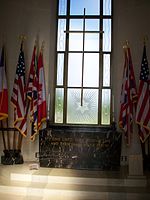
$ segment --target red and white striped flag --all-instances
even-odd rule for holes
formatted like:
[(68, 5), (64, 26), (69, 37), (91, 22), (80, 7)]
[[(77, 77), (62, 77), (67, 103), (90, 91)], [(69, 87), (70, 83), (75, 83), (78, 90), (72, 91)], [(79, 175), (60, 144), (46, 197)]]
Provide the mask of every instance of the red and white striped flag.
[(2, 120), (6, 118), (8, 118), (8, 91), (6, 78), (5, 65), (5, 53), (4, 48), (3, 46), (1, 54), (0, 67), (0, 120)]
[(38, 131), (38, 124), (37, 118), (38, 120), (37, 111), (38, 96), (37, 85), (37, 73), (36, 75), (37, 67), (37, 54), (36, 56), (37, 50), (36, 45), (35, 45), (33, 50), (31, 63), (30, 67), (28, 83), (27, 88), (27, 96), (29, 100), (30, 110), (30, 121), (32, 125), (31, 138), (33, 141), (36, 135)]
[(130, 49), (129, 47), (124, 49), (125, 57), (124, 69), (123, 76), (121, 93), (120, 104), (120, 108), (119, 123), (119, 127), (124, 131), (127, 145), (128, 144), (130, 144), (131, 135), (133, 132), (133, 121), (136, 107), (137, 97), (137, 92), (135, 79), (134, 72), (131, 55)]
[(139, 131), (140, 138), (142, 142), (145, 142), (150, 133), (150, 75), (149, 70), (147, 57), (146, 52), (146, 46), (144, 45), (142, 61), (141, 66), (140, 78), (138, 94), (138, 100), (136, 114), (136, 120), (137, 122), (140, 126), (140, 133)]
[(14, 127), (19, 130), (20, 133), (24, 136), (28, 135), (27, 134), (26, 114), (26, 97), (25, 80), (25, 65), (24, 56), (23, 47), (23, 43), (21, 43), (20, 53), (19, 56), (18, 61), (15, 78), (14, 82), (12, 95), (11, 97), (11, 101), (14, 107)]
[(39, 130), (46, 127), (47, 112), (46, 109), (46, 92), (45, 77), (43, 61), (43, 53), (41, 49), (38, 60), (38, 62), (37, 74), (38, 78), (37, 81), (38, 79), (38, 88), (37, 86), (38, 92), (38, 130)]

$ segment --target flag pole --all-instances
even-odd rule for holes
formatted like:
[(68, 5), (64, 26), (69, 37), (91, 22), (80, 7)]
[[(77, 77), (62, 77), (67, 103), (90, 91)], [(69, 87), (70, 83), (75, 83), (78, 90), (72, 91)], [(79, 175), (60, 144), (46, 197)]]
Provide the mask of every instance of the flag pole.
[(14, 128), (13, 141), (13, 150), (16, 150), (16, 130)]
[(13, 150), (16, 150), (16, 130), (14, 130), (13, 139)]
[[(10, 150), (10, 137), (8, 129), (7, 129), (7, 140), (8, 146), (8, 150)], [(8, 128), (8, 117), (6, 120), (7, 127)]]
[[(35, 76), (37, 76), (37, 71), (36, 73), (37, 69), (37, 61), (38, 63), (37, 58), (39, 51), (38, 47), (39, 48), (38, 42), (39, 42), (38, 34), (37, 37), (35, 41), (36, 52), (35, 55), (36, 53), (34, 60), (34, 66)], [(34, 119), (31, 124), (31, 136), (32, 140), (34, 140), (34, 136), (33, 138), (32, 135), (33, 137), (35, 133), (34, 126)], [(35, 78), (34, 76), (33, 80)], [(36, 59), (36, 64), (35, 62)], [(30, 102), (29, 103), (30, 105)]]
[(4, 149), (5, 151), (6, 149), (6, 144), (4, 132), (3, 127), (3, 122), (1, 121), (2, 134), (3, 141)]
[[(8, 130), (7, 131), (7, 140), (8, 150), (10, 150), (10, 135)], [(6, 51), (4, 47), (4, 65), (6, 68)], [(6, 123), (8, 129), (8, 119), (8, 118), (7, 116)], [(6, 69), (5, 68), (5, 70), (6, 70)], [(6, 73), (6, 75), (7, 75), (7, 74)], [(3, 124), (2, 125), (3, 127)]]
[(20, 150), (21, 151), (22, 144), (23, 136), (22, 134), (18, 133), (18, 141), (17, 150)]

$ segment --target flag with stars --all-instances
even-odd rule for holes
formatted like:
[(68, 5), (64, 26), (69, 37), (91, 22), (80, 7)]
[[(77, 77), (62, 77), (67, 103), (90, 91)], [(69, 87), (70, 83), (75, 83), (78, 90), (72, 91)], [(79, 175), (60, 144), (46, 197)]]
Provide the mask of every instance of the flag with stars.
[(25, 65), (24, 56), (23, 47), (23, 43), (21, 43), (20, 53), (19, 55), (16, 72), (13, 88), (11, 99), (12, 105), (13, 103), (14, 111), (14, 127), (19, 130), (20, 133), (24, 136), (26, 136), (27, 132), (26, 117), (26, 97), (25, 80)]
[(140, 126), (140, 138), (143, 143), (146, 140), (150, 133), (150, 75), (149, 70), (147, 57), (146, 52), (146, 46), (144, 45), (142, 61), (141, 67), (140, 78), (138, 94), (138, 100), (136, 114), (136, 120), (137, 122)]
[(1, 54), (0, 67), (0, 120), (2, 120), (6, 118), (8, 118), (8, 94), (7, 83), (6, 79), (5, 64), (5, 55), (4, 46), (3, 46)]
[(131, 135), (133, 132), (133, 121), (135, 117), (135, 113), (137, 98), (137, 92), (135, 79), (134, 72), (131, 55), (130, 48), (128, 47), (124, 49), (125, 57), (124, 69), (123, 76), (121, 93), (120, 104), (119, 126), (124, 132), (125, 134), (126, 142), (129, 146), (130, 143)]

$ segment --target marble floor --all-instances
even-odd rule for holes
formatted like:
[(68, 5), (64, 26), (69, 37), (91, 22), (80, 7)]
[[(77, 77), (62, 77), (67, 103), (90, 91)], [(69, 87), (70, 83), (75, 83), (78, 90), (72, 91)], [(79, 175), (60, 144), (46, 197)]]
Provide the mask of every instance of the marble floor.
[(39, 167), (38, 163), (25, 163), (20, 165), (0, 165), (0, 200), (65, 200), (128, 200), (150, 200), (150, 172), (145, 172), (144, 176), (136, 177), (129, 177), (127, 168), (123, 167), (118, 171), (97, 171), (81, 170), (45, 168)]

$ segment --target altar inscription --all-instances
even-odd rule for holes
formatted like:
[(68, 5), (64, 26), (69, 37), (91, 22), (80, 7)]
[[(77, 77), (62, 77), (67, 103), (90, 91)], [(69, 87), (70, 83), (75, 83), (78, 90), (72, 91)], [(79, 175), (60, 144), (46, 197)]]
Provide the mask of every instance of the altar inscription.
[(47, 129), (43, 130), (40, 134), (40, 165), (43, 167), (67, 168), (82, 169), (117, 169), (120, 164), (120, 157), (121, 145), (120, 134), (116, 131), (108, 128), (106, 129), (75, 128), (54, 127)]

